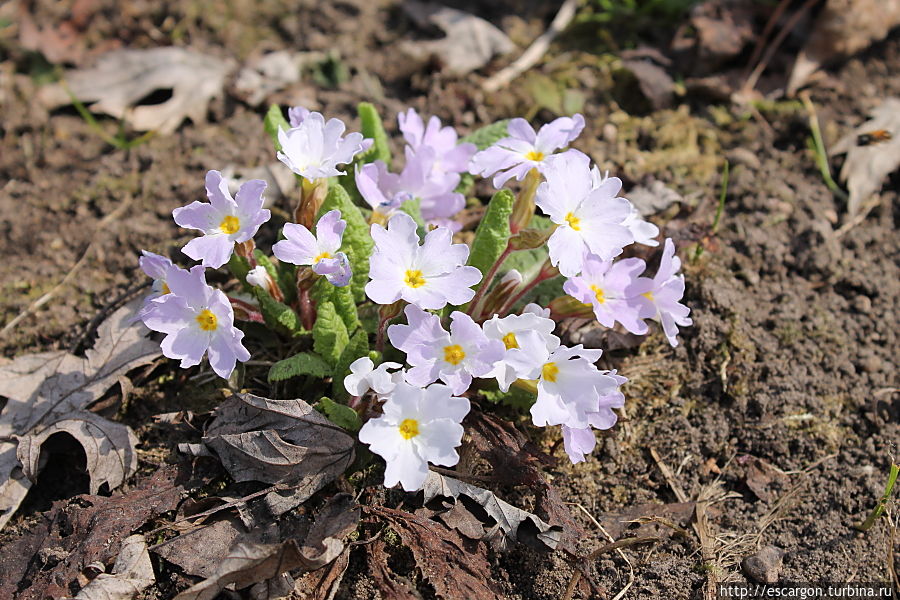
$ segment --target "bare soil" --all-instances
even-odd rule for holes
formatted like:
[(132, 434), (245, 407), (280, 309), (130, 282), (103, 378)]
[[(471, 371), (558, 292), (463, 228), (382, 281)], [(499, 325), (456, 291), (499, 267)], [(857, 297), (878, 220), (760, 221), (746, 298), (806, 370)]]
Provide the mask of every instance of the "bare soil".
[[(802, 105), (783, 101), (750, 116), (741, 109), (685, 97), (678, 108), (631, 116), (625, 98), (615, 94), (595, 56), (564, 44), (556, 45), (538, 72), (552, 79), (566, 76), (567, 85), (584, 93), (587, 127), (577, 145), (630, 186), (649, 175), (683, 194), (686, 200), (653, 218), (681, 247), (694, 323), (674, 350), (657, 333), (637, 348), (610, 351), (604, 359), (630, 379), (622, 422), (603, 436), (592, 460), (572, 467), (561, 460), (551, 479), (587, 536), (582, 544), (588, 551), (608, 541), (592, 519), (645, 504), (679, 502), (673, 483), (690, 500), (714, 488), (721, 494), (708, 509), (713, 542), (702, 550), (692, 532), (686, 537), (660, 526), (664, 541), (623, 550), (631, 566), (617, 553), (604, 554), (586, 567), (597, 588), (611, 598), (634, 577), (627, 598), (698, 598), (710, 576), (719, 581), (745, 581), (739, 562), (766, 544), (786, 551), (782, 581), (883, 581), (889, 556), (900, 562), (884, 521), (864, 535), (853, 530), (879, 498), (900, 432), (900, 394), (897, 382), (900, 303), (900, 207), (896, 174), (883, 188), (880, 205), (854, 227), (840, 230), (846, 206), (827, 189), (807, 147), (808, 120)], [(3, 116), (0, 151), (0, 322), (6, 323), (55, 286), (84, 258), (74, 276), (46, 303), (0, 339), (4, 357), (53, 348), (78, 348), (98, 313), (138, 290), (145, 280), (136, 265), (140, 248), (176, 257), (188, 236), (171, 222), (171, 210), (201, 197), (204, 172), (230, 165), (245, 169), (274, 160), (261, 124), (262, 112), (228, 96), (211, 107), (209, 122), (183, 125), (173, 136), (158, 136), (127, 151), (111, 148), (72, 109), (44, 113), (31, 102), (35, 81), (26, 74), (30, 54), (7, 46), (0, 69)], [(526, 114), (540, 121), (554, 116), (537, 107), (524, 76), (505, 94), (484, 95), (476, 78), (444, 77), (433, 65), (412, 65), (398, 47), (401, 40), (424, 36), (392, 2), (284, 3), (235, 2), (229, 19), (217, 15), (210, 2), (127, 3), (127, 11), (106, 7), (95, 16), (85, 34), (89, 48), (114, 38), (133, 48), (175, 43), (242, 60), (263, 49), (338, 50), (352, 76), (334, 89), (305, 81), (274, 98), (285, 104), (301, 104), (353, 122), (357, 101), (373, 101), (388, 118), (407, 105), (437, 116), (465, 131), (496, 119)], [(137, 486), (162, 464), (179, 460), (175, 443), (195, 439), (188, 431), (154, 423), (151, 415), (188, 408), (208, 410), (221, 399), (214, 385), (179, 376), (163, 365), (145, 375), (118, 414), (141, 438), (141, 471), (127, 489)], [(811, 92), (829, 143), (847, 131), (884, 97), (900, 95), (900, 36), (895, 35), (834, 70)], [(493, 576), (509, 598), (560, 598), (574, 571), (562, 554), (540, 554), (518, 547), (492, 557)], [(87, 491), (76, 460), (50, 468), (0, 540), (8, 549), (33, 534), (53, 503)], [(490, 8), (471, 2), (455, 4), (492, 20), (522, 45), (540, 32), (556, 6), (502, 1)], [(364, 547), (355, 550), (338, 598), (387, 598), (368, 575)], [(693, 244), (711, 224), (720, 190), (721, 157), (732, 164), (722, 225), (696, 261)], [(169, 565), (158, 564), (166, 578), (145, 597), (167, 598), (188, 581)], [(427, 596), (434, 592), (400, 555), (388, 566)], [(545, 449), (563, 457), (555, 432), (540, 434), (522, 421), (519, 428)], [(535, 499), (527, 489), (498, 489), (502, 496), (528, 510)], [(599, 337), (588, 323), (569, 328), (586, 344)], [(662, 130), (699, 140), (692, 149), (667, 140)], [(40, 6), (45, 23), (62, 17)], [(117, 123), (100, 120), (110, 134)], [(673, 472), (668, 482), (659, 463)]]

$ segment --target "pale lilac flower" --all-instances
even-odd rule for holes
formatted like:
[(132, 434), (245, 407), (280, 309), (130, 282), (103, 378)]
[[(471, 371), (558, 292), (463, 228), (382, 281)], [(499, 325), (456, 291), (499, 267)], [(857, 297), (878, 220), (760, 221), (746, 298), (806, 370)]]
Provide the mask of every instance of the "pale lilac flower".
[[(622, 224), (630, 230), (636, 243), (654, 247), (659, 245), (659, 242), (655, 239), (659, 233), (658, 227), (652, 223), (644, 220), (639, 210), (632, 203), (631, 211)], [(597, 188), (610, 178), (607, 172), (601, 174), (598, 167), (594, 165), (591, 170), (592, 187)]]
[(683, 275), (677, 274), (681, 267), (681, 261), (675, 254), (674, 242), (668, 237), (665, 242), (660, 265), (653, 279), (640, 278), (641, 283), (647, 286), (647, 290), (635, 298), (639, 306), (639, 317), (654, 319), (660, 323), (669, 342), (674, 347), (678, 345), (677, 335), (679, 326), (683, 327), (692, 325), (692, 321), (689, 317), (690, 308), (680, 302), (684, 294), (685, 287)]
[(366, 356), (358, 359), (349, 366), (351, 373), (344, 378), (344, 387), (351, 396), (362, 396), (371, 389), (378, 395), (390, 394), (396, 386), (397, 382), (395, 376), (399, 373), (390, 373), (387, 369), (399, 369), (403, 366), (394, 362), (384, 362), (375, 367), (373, 360)]
[(617, 375), (615, 370), (602, 373), (616, 381), (616, 389), (600, 396), (595, 411), (588, 413), (588, 427), (580, 428), (572, 428), (562, 424), (562, 431), (565, 451), (573, 464), (584, 461), (585, 455), (592, 452), (596, 441), (592, 429), (606, 430), (614, 426), (618, 417), (612, 409), (624, 406), (624, 396), (620, 390), (620, 386), (627, 382), (627, 378)]
[(143, 314), (152, 309), (153, 301), (171, 292), (167, 283), (169, 275), (173, 270), (184, 271), (173, 264), (171, 260), (166, 257), (150, 252), (144, 250), (139, 260), (139, 265), (143, 272), (149, 277), (153, 279), (151, 293), (147, 295), (136, 319), (140, 320)]
[[(520, 315), (511, 315), (501, 318), (497, 315), (482, 324), (486, 338), (502, 341), (505, 351), (502, 359), (496, 362), (494, 368), (487, 376), (496, 378), (500, 389), (505, 392), (509, 390), (510, 385), (523, 375), (516, 366), (508, 361), (511, 351), (523, 344), (536, 341), (544, 345), (549, 352), (559, 346), (561, 340), (552, 334), (556, 325), (554, 321), (548, 318), (549, 309), (545, 315), (544, 309), (535, 304), (528, 304)], [(538, 335), (521, 337), (522, 332), (534, 332)]]
[(310, 265), (315, 273), (322, 275), (332, 284), (338, 287), (346, 286), (349, 282), (352, 274), (349, 262), (345, 253), (339, 252), (346, 223), (341, 217), (340, 210), (332, 210), (321, 217), (316, 226), (316, 235), (312, 234), (305, 226), (294, 223), (285, 223), (283, 230), (285, 238), (272, 246), (273, 253), (280, 261), (298, 265)]
[(371, 451), (381, 456), (386, 462), (384, 485), (391, 488), (399, 482), (405, 491), (414, 491), (421, 489), (428, 474), (428, 463), (449, 467), (457, 464), (460, 458), (455, 449), (461, 444), (464, 431), (461, 423), (470, 410), (468, 399), (453, 396), (449, 387), (439, 384), (433, 384), (424, 389), (400, 382), (396, 386), (383, 405), (383, 416), (367, 421), (359, 431), (359, 438), (361, 442), (369, 445)]
[(340, 119), (331, 119), (326, 122), (323, 116), (317, 112), (309, 112), (297, 126), (287, 130), (279, 129), (278, 140), (282, 148), (277, 154), (278, 159), (295, 173), (309, 180), (336, 176), (346, 174), (338, 169), (338, 165), (350, 163), (355, 155), (365, 150), (371, 145), (371, 141), (365, 141), (361, 133), (353, 132), (344, 137), (345, 125)]
[(169, 272), (167, 282), (171, 292), (157, 299), (151, 309), (140, 317), (149, 329), (167, 334), (161, 344), (162, 353), (168, 358), (181, 360), (181, 368), (198, 365), (206, 353), (212, 368), (219, 376), (227, 379), (234, 369), (236, 361), (247, 361), (251, 355), (242, 344), (243, 332), (233, 326), (234, 316), (230, 302), (224, 293), (206, 284), (204, 267), (197, 265), (189, 271), (177, 269)]
[(493, 182), (496, 189), (501, 187), (513, 176), (520, 182), (530, 170), (536, 169), (542, 173), (555, 157), (554, 152), (568, 145), (582, 132), (585, 123), (582, 115), (576, 114), (572, 117), (561, 117), (543, 126), (537, 134), (525, 119), (519, 118), (512, 119), (508, 125), (509, 137), (500, 140), (490, 147), (474, 155), (470, 163), (469, 169), (472, 174), (488, 177), (496, 173)]
[(616, 196), (621, 188), (621, 181), (617, 178), (608, 178), (596, 188), (592, 188), (588, 157), (580, 153), (572, 154), (553, 161), (544, 172), (547, 180), (538, 187), (535, 203), (558, 226), (548, 240), (548, 248), (551, 262), (566, 277), (576, 276), (582, 269), (585, 255), (589, 253), (609, 261), (622, 252), (623, 248), (634, 241), (634, 236), (624, 224), (632, 209), (631, 202)]
[(451, 324), (449, 333), (442, 328), (439, 317), (409, 304), (405, 310), (408, 325), (391, 325), (388, 329), (388, 336), (393, 346), (407, 354), (407, 362), (413, 367), (406, 372), (406, 380), (413, 385), (424, 386), (439, 379), (449, 386), (454, 394), (464, 393), (470, 385), (473, 377), (485, 377), (491, 372), (495, 363), (504, 356), (504, 346), (500, 340), (490, 340), (468, 314), (456, 311), (450, 314)]
[(310, 113), (310, 111), (304, 107), (300, 106), (288, 108), (288, 119), (290, 127), (293, 128), (299, 127)]
[(371, 225), (371, 235), (375, 242), (375, 250), (370, 259), (370, 280), (365, 289), (367, 296), (377, 304), (391, 304), (402, 299), (423, 309), (439, 309), (448, 304), (461, 305), (471, 300), (475, 293), (470, 287), (481, 280), (481, 273), (476, 267), (464, 266), (468, 258), (469, 248), (464, 244), (452, 244), (452, 233), (449, 229), (440, 227), (429, 232), (420, 247), (416, 223), (409, 215), (400, 212), (391, 218), (386, 229), (378, 224)]
[[(407, 149), (407, 162), (401, 174), (390, 173), (384, 163), (380, 161), (364, 165), (356, 173), (357, 188), (375, 212), (381, 214), (383, 218), (390, 217), (407, 200), (419, 199), (422, 217), (431, 224), (445, 224), (465, 206), (465, 199), (463, 195), (454, 191), (460, 180), (459, 174), (444, 172), (435, 169), (437, 154), (433, 148), (424, 147), (414, 154)], [(460, 229), (458, 223), (454, 229)]]
[(426, 127), (421, 116), (414, 109), (409, 108), (405, 113), (398, 113), (399, 127), (410, 148), (416, 154), (424, 147), (431, 148), (434, 152), (436, 158), (431, 165), (433, 171), (443, 173), (461, 173), (467, 171), (469, 161), (477, 150), (476, 145), (469, 143), (459, 144), (457, 132), (451, 126), (441, 127), (441, 120), (435, 116), (431, 116)]
[(564, 425), (578, 430), (590, 425), (590, 415), (596, 413), (600, 397), (612, 393), (617, 386), (617, 380), (598, 370), (593, 363), (600, 358), (602, 351), (584, 349), (580, 344), (571, 348), (559, 345), (551, 350), (537, 332), (526, 331), (518, 334), (519, 348), (510, 350), (506, 360), (520, 373), (523, 379), (537, 380), (537, 399), (530, 409), (535, 426)]
[(184, 207), (176, 208), (173, 212), (174, 221), (181, 227), (203, 231), (204, 235), (192, 240), (181, 250), (192, 259), (201, 261), (204, 267), (219, 268), (230, 259), (235, 243), (242, 243), (253, 238), (260, 226), (270, 219), (270, 211), (262, 208), (266, 182), (262, 180), (250, 180), (243, 184), (233, 199), (228, 189), (227, 182), (219, 171), (212, 170), (207, 173), (205, 185), (209, 203), (195, 201)]
[(581, 275), (568, 279), (562, 287), (565, 292), (580, 302), (591, 305), (599, 324), (612, 329), (616, 320), (632, 333), (642, 335), (647, 332), (647, 325), (638, 316), (640, 304), (633, 299), (650, 290), (645, 280), (638, 276), (645, 270), (645, 262), (638, 258), (623, 259), (615, 262), (602, 260), (594, 256), (587, 256), (584, 261)]

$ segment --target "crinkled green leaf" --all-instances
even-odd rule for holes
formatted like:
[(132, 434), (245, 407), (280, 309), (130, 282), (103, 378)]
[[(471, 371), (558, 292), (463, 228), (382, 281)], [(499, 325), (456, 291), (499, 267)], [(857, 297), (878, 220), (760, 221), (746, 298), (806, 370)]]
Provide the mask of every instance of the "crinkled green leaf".
[(388, 138), (384, 128), (382, 120), (373, 104), (366, 102), (361, 102), (357, 108), (361, 123), (361, 132), (365, 138), (374, 140), (372, 147), (360, 156), (359, 162), (363, 164), (381, 160), (389, 167), (391, 163), (391, 153)]
[(479, 393), (487, 400), (495, 404), (501, 404), (509, 406), (516, 409), (529, 409), (536, 399), (535, 395), (521, 389), (512, 386), (507, 393), (497, 389), (490, 389), (480, 390)]
[(421, 205), (421, 198), (412, 198), (414, 199), (407, 200), (400, 205), (399, 209), (413, 218), (417, 225), (417, 233), (421, 239), (427, 232), (424, 220), (422, 216), (420, 205)]
[(332, 393), (336, 398), (341, 399), (346, 398), (348, 394), (343, 384), (344, 379), (350, 372), (350, 365), (356, 360), (369, 354), (368, 335), (363, 329), (358, 329), (352, 336), (350, 342), (343, 351), (339, 360), (334, 369), (333, 389)]
[(327, 397), (322, 397), (320, 401), (314, 407), (325, 415), (331, 421), (342, 428), (351, 432), (357, 432), (361, 427), (361, 422), (358, 414), (353, 409), (346, 405), (338, 403)]
[(332, 303), (338, 315), (342, 320), (348, 332), (352, 334), (361, 325), (354, 296), (350, 286), (338, 287), (331, 284), (322, 276), (314, 285), (310, 293), (311, 298), (318, 303), (328, 301)]
[(324, 301), (317, 304), (317, 317), (313, 327), (313, 332), (314, 351), (325, 359), (327, 363), (333, 367), (337, 365), (344, 350), (349, 342), (349, 335), (344, 322), (338, 314), (334, 304), (330, 301)]
[(276, 151), (281, 151), (281, 146), (278, 140), (278, 133), (279, 129), (288, 130), (290, 127), (289, 122), (285, 119), (279, 106), (273, 103), (269, 108), (264, 119), (264, 128), (266, 132), (272, 140)]
[(268, 382), (282, 381), (294, 377), (305, 375), (321, 378), (331, 375), (332, 371), (331, 367), (321, 357), (316, 354), (308, 352), (303, 352), (277, 362), (270, 369), (268, 375)]
[(374, 243), (369, 233), (369, 226), (358, 207), (354, 205), (346, 190), (340, 184), (334, 183), (329, 186), (327, 195), (319, 212), (318, 218), (331, 210), (336, 209), (340, 211), (342, 218), (348, 223), (343, 235), (342, 251), (346, 253), (350, 261), (352, 269), (352, 277), (350, 285), (355, 299), (358, 303), (365, 299), (364, 288), (368, 280), (369, 258), (373, 250)]
[(303, 331), (303, 327), (297, 314), (288, 306), (276, 300), (265, 290), (259, 287), (251, 286), (251, 291), (255, 296), (259, 304), (261, 313), (267, 325), (271, 328), (283, 334), (290, 336), (294, 335)]
[(509, 136), (508, 131), (509, 119), (504, 119), (478, 129), (460, 139), (460, 143), (474, 143), (479, 150), (483, 150), (500, 140)]
[(246, 283), (246, 277), (250, 270), (250, 265), (246, 258), (240, 256), (236, 253), (233, 252), (227, 264), (229, 270), (236, 279), (243, 285), (245, 289), (249, 289), (250, 285)]
[(258, 265), (264, 267), (271, 278), (277, 283), (280, 275), (276, 267), (268, 256), (259, 249), (254, 249), (254, 257)]
[[(504, 189), (494, 194), (476, 231), (469, 258), (468, 265), (477, 267), (484, 276), (504, 251), (510, 236), (509, 220), (515, 198), (511, 191)], [(482, 286), (491, 283), (482, 281)]]

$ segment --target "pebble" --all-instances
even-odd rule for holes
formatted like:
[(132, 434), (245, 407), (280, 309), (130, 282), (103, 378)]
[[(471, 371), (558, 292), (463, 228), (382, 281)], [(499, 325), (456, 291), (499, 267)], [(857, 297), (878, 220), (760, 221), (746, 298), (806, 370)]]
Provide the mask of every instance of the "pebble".
[(762, 164), (756, 154), (748, 149), (739, 147), (729, 151), (726, 156), (731, 163), (740, 164), (745, 166), (752, 170), (759, 170)]
[(750, 579), (759, 583), (768, 583), (770, 584), (778, 582), (782, 567), (783, 559), (785, 553), (782, 549), (770, 545), (763, 548), (755, 554), (747, 557), (742, 562), (742, 567), (745, 575)]
[(871, 299), (867, 296), (863, 295), (857, 295), (853, 301), (853, 308), (860, 313), (867, 314), (871, 311), (872, 307), (872, 303)]

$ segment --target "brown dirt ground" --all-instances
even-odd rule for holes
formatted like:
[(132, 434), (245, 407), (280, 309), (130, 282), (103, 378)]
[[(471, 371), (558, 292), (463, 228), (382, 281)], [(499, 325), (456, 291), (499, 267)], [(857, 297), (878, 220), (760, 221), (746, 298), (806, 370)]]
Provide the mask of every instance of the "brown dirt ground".
[[(804, 109), (788, 102), (773, 105), (754, 118), (726, 105), (684, 103), (681, 108), (633, 117), (613, 95), (601, 63), (581, 50), (557, 47), (539, 72), (557, 78), (564, 69), (568, 84), (584, 93), (588, 128), (578, 144), (604, 167), (624, 175), (626, 186), (650, 174), (686, 195), (685, 205), (656, 219), (686, 250), (693, 231), (711, 222), (719, 189), (720, 156), (728, 156), (733, 166), (721, 230), (698, 261), (686, 260), (687, 298), (695, 323), (674, 351), (656, 334), (636, 350), (612, 352), (606, 359), (630, 379), (623, 422), (603, 436), (593, 459), (573, 467), (561, 462), (552, 479), (588, 532), (587, 548), (606, 541), (587, 516), (621, 511), (635, 504), (676, 502), (649, 449), (654, 448), (690, 499), (717, 480), (730, 495), (710, 509), (717, 579), (743, 581), (737, 562), (768, 543), (786, 550), (783, 580), (884, 581), (890, 548), (884, 523), (863, 535), (853, 530), (880, 494), (900, 430), (900, 402), (896, 378), (900, 305), (897, 176), (885, 186), (881, 202), (864, 221), (838, 237), (835, 219), (846, 208), (826, 188), (806, 147), (808, 128)], [(186, 237), (171, 221), (171, 209), (201, 197), (204, 171), (229, 165), (252, 166), (272, 161), (271, 148), (261, 129), (261, 113), (229, 97), (212, 105), (209, 123), (187, 125), (125, 152), (108, 147), (73, 111), (41, 112), (29, 102), (34, 84), (21, 73), (24, 53), (11, 51), (0, 65), (4, 105), (0, 162), (0, 322), (7, 322), (62, 279), (89, 247), (90, 252), (71, 283), (0, 342), (4, 357), (77, 344), (97, 312), (143, 282), (135, 259), (142, 248), (174, 256)], [(396, 42), (420, 34), (392, 2), (289, 3), (235, 2), (227, 19), (206, 2), (132, 2), (121, 13), (106, 5), (87, 32), (89, 47), (113, 37), (132, 47), (159, 45), (161, 33), (181, 44), (242, 59), (264, 48), (339, 49), (353, 76), (334, 90), (305, 82), (277, 96), (282, 103), (302, 103), (336, 117), (351, 118), (356, 102), (372, 99), (387, 116), (408, 105), (437, 115), (463, 129), (517, 114), (553, 115), (536, 108), (525, 77), (508, 94), (485, 98), (474, 79), (453, 79), (405, 59)], [(834, 71), (812, 94), (830, 142), (853, 125), (883, 97), (900, 95), (900, 38), (895, 35)], [(173, 379), (162, 368), (142, 384), (119, 415), (140, 433), (143, 476), (176, 455), (172, 433), (150, 424), (149, 416), (183, 407), (210, 408), (218, 400), (212, 385)], [(655, 546), (627, 550), (636, 581), (626, 597), (698, 598), (707, 576), (694, 540), (675, 536)], [(494, 558), (493, 571), (509, 598), (559, 598), (574, 571), (561, 557), (516, 549)], [(84, 480), (70, 473), (61, 484), (40, 484), (0, 539), (0, 547), (21, 537), (53, 500), (84, 492)], [(478, 11), (523, 42), (534, 36), (553, 7), (506, 2)], [(612, 552), (589, 565), (596, 582), (611, 597), (629, 581), (629, 565)], [(378, 598), (360, 551), (355, 552), (339, 598)], [(697, 134), (696, 149), (665, 142), (660, 130)], [(758, 458), (786, 473), (758, 481), (752, 468)], [(533, 499), (520, 490), (502, 490), (525, 509)], [(165, 598), (180, 579), (151, 591), (147, 597)], [(127, 201), (122, 215), (102, 228), (98, 222)], [(550, 450), (557, 434), (528, 433)], [(618, 127), (615, 142), (602, 129), (610, 121)]]

